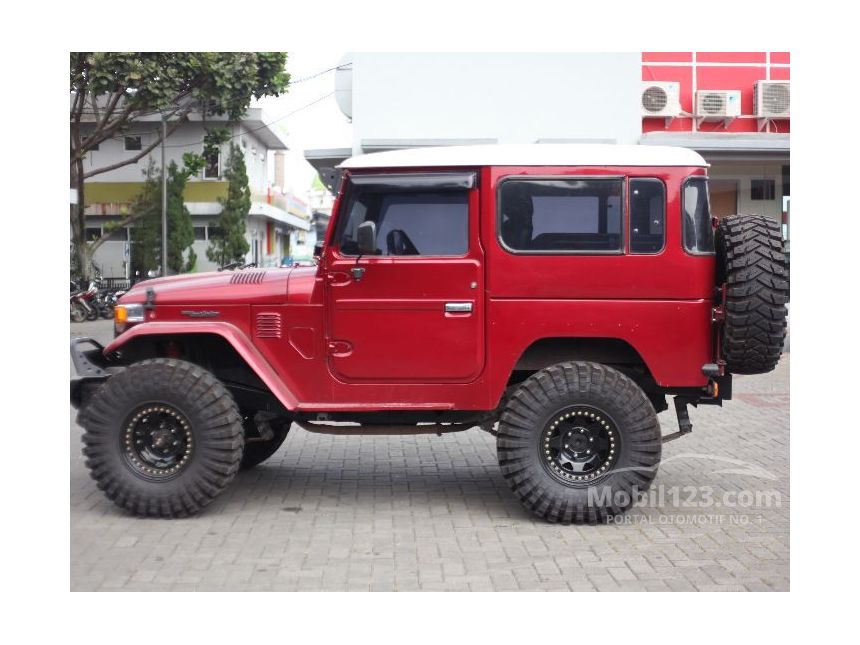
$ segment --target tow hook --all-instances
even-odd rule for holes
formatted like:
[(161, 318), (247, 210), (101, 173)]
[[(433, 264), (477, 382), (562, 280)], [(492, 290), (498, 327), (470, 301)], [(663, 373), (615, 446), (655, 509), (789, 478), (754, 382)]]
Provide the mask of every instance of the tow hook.
[(674, 405), (677, 416), (679, 428), (677, 432), (666, 435), (661, 438), (663, 443), (672, 441), (692, 432), (693, 427), (688, 412), (687, 407), (690, 401), (686, 397), (674, 396)]

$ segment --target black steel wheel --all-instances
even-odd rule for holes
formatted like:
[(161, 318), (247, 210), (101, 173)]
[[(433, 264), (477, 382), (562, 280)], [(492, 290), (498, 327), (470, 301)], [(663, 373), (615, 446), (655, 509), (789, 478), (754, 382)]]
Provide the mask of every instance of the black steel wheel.
[(546, 424), (542, 437), (542, 447), (544, 455), (544, 466), (552, 476), (567, 485), (578, 483), (587, 484), (605, 475), (617, 460), (620, 449), (620, 434), (611, 418), (603, 411), (590, 405), (576, 405), (562, 410)]
[(497, 442), (498, 456), (502, 474), (514, 493), (531, 512), (548, 521), (564, 523), (595, 523), (625, 512), (647, 490), (656, 474), (661, 454), (661, 432), (654, 407), (642, 389), (627, 376), (609, 366), (585, 362), (566, 362), (538, 371), (521, 384), (507, 402), (500, 420)]
[(143, 477), (156, 481), (175, 476), (190, 462), (194, 445), (190, 422), (176, 407), (161, 403), (154, 403), (141, 406), (132, 412), (126, 420), (125, 427), (121, 437), (125, 456), (131, 467)]
[(109, 378), (79, 413), (78, 421), (85, 431), (82, 437), (87, 466), (100, 489), (120, 507), (141, 516), (182, 517), (196, 513), (218, 496), (237, 474), (243, 453), (244, 433), (238, 409), (229, 391), (212, 374), (195, 364), (173, 359), (154, 359), (140, 362)]

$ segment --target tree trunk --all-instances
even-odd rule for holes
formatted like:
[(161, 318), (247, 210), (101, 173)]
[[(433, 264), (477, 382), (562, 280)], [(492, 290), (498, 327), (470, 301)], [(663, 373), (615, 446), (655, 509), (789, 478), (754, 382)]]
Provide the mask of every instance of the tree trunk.
[(71, 177), (72, 188), (77, 191), (77, 204), (70, 205), (71, 215), (72, 240), (79, 267), (81, 282), (86, 285), (91, 278), (90, 255), (86, 238), (84, 188), (83, 160), (78, 158), (72, 166)]

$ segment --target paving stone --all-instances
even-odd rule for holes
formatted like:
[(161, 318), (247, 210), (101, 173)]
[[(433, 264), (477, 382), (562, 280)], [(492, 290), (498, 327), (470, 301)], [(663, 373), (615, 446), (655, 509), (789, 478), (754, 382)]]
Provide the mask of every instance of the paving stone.
[[(181, 520), (140, 520), (118, 509), (100, 493), (84, 467), (80, 439), (82, 431), (71, 413), (71, 590), (359, 590), (518, 591), (555, 590), (756, 591), (789, 589), (789, 358), (787, 354), (772, 374), (735, 377), (735, 398), (722, 408), (706, 406), (691, 409), (694, 433), (664, 446), (663, 461), (652, 490), (665, 493), (656, 503), (633, 508), (623, 522), (596, 526), (555, 526), (533, 518), (515, 500), (498, 470), (494, 438), (478, 429), (441, 436), (341, 437), (306, 433), (295, 427), (280, 450), (266, 464), (238, 475), (232, 486), (198, 517)], [(73, 333), (108, 339), (110, 323), (73, 325)], [(779, 499), (758, 505), (740, 504), (741, 491), (774, 493)], [(678, 428), (672, 410), (658, 415), (664, 434)], [(721, 505), (706, 504), (705, 490)]]

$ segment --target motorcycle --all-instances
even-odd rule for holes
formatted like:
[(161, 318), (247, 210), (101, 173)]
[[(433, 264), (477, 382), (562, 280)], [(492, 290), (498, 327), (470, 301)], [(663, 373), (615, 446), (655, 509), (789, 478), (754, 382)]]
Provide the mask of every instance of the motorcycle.
[(70, 318), (72, 322), (82, 322), (88, 318), (88, 309), (86, 304), (80, 299), (83, 292), (77, 291), (70, 292)]

